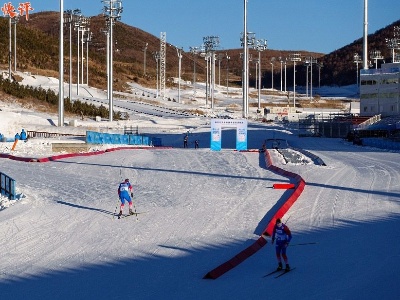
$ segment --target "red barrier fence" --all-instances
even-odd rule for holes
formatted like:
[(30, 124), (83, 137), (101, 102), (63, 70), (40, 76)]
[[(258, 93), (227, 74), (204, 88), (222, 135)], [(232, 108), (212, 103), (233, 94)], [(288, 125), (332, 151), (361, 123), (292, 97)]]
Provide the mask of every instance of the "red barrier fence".
[(289, 197), (281, 207), (277, 211), (269, 222), (262, 236), (261, 236), (251, 245), (231, 259), (212, 270), (206, 274), (203, 278), (206, 279), (216, 279), (232, 269), (261, 249), (261, 248), (267, 244), (267, 242), (263, 235), (271, 236), (272, 234), (273, 228), (278, 218), (282, 218), (289, 209), (298, 198), (304, 189), (305, 181), (298, 175), (294, 173), (286, 171), (282, 169), (272, 165), (271, 159), (268, 151), (265, 151), (265, 157), (267, 168), (272, 171), (281, 175), (295, 180), (296, 182), (293, 193)]

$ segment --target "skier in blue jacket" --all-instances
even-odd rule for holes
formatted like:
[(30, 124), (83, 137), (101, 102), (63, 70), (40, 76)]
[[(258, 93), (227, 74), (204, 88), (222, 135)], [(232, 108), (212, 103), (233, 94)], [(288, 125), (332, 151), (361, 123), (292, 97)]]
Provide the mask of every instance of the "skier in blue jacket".
[(125, 202), (126, 201), (128, 202), (129, 206), (129, 214), (133, 215), (132, 207), (133, 203), (132, 200), (133, 194), (132, 190), (133, 188), (129, 181), (129, 179), (125, 179), (124, 182), (120, 183), (118, 188), (118, 192), (119, 198), (121, 202), (120, 209), (118, 216), (121, 216), (122, 214)]
[(284, 261), (286, 266), (285, 270), (289, 271), (290, 269), (287, 256), (286, 253), (287, 248), (292, 238), (291, 232), (289, 228), (283, 223), (282, 223), (281, 219), (277, 219), (273, 230), (272, 237), (272, 244), (274, 244), (275, 239), (276, 241), (276, 256), (278, 260), (278, 266), (277, 270), (282, 270), (282, 257)]

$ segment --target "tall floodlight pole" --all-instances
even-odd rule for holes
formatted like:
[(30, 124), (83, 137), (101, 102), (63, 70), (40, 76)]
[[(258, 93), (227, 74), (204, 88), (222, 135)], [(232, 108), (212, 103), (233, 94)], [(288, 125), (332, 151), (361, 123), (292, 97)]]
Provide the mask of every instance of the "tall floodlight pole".
[(209, 58), (210, 62), (210, 75), (211, 103), (211, 107), (213, 110), (214, 106), (214, 101), (215, 79), (215, 51), (219, 46), (220, 41), (218, 36), (206, 36), (208, 37), (203, 37), (203, 42), (205, 54), (207, 61)]
[(163, 100), (165, 100), (166, 92), (165, 88), (166, 74), (166, 49), (167, 43), (166, 36), (166, 32), (161, 32), (160, 35), (160, 92)]
[(382, 60), (385, 58), (381, 55), (381, 51), (379, 50), (372, 50), (374, 51), (370, 51), (370, 58), (375, 61), (375, 69), (377, 69), (378, 65), (378, 60)]
[(79, 95), (80, 74), (80, 28), (81, 24), (82, 16), (79, 16), (76, 21), (75, 26), (76, 32), (77, 30), (77, 95)]
[(181, 67), (182, 53), (182, 49), (178, 49), (177, 47), (176, 52), (177, 50), (178, 62), (178, 103), (181, 103), (180, 98), (181, 82)]
[(123, 10), (122, 4), (122, 0), (105, 0), (101, 1), (105, 4), (103, 11), (107, 23), (108, 20), (109, 28), (109, 60), (108, 84), (109, 90), (108, 94), (109, 98), (109, 122), (113, 121), (113, 28), (115, 21), (121, 19), (121, 14)]
[(110, 62), (110, 37), (109, 39), (110, 33), (110, 29), (109, 31), (110, 25), (110, 21), (107, 17), (106, 19), (106, 28), (102, 30), (106, 37), (106, 63), (107, 89), (107, 98), (109, 101), (110, 97), (110, 80), (109, 82), (110, 65), (109, 60)]
[(364, 0), (364, 20), (363, 39), (363, 69), (368, 69), (368, 0)]
[(75, 21), (76, 16), (82, 12), (78, 9), (76, 9), (69, 13), (70, 16), (68, 22), (69, 20), (69, 98), (71, 101), (72, 97), (72, 26)]
[(226, 77), (226, 94), (228, 98), (229, 90), (229, 67), (230, 55), (229, 57), (226, 53), (227, 64)]
[(247, 26), (247, 4), (248, 0), (244, 0), (244, 26), (242, 38), (243, 54), (243, 69), (242, 80), (243, 84), (242, 88), (243, 92), (243, 118), (247, 118), (248, 116), (248, 40), (247, 33), (248, 35)]
[[(323, 66), (323, 64), (324, 63), (321, 62), (317, 63), (317, 64), (319, 72), (319, 78), (318, 80), (319, 84), (318, 86), (320, 89), (321, 85), (320, 87), (321, 77), (321, 70)], [(357, 73), (358, 75), (358, 70)]]
[(213, 110), (214, 106), (215, 90), (215, 79), (216, 71), (215, 73), (216, 60), (216, 56), (215, 52), (212, 52), (211, 63), (211, 70), (212, 74), (211, 81), (212, 84), (211, 85), (212, 90), (211, 91), (211, 107)]
[(296, 107), (296, 94), (295, 90), (296, 86), (296, 62), (302, 61), (299, 53), (294, 53), (290, 55), (290, 60), (293, 62), (294, 66), (294, 75), (293, 92), (293, 107)]
[(222, 60), (225, 56), (221, 53), (219, 53), (217, 58), (218, 60), (218, 65), (219, 63), (218, 70), (219, 68), (218, 73), (218, 78), (219, 76), (218, 80), (219, 80), (218, 84), (220, 87), (221, 83), (221, 62)]
[(64, 19), (64, 25), (69, 25), (69, 99), (71, 99), (71, 91), (72, 73), (72, 63), (71, 65), (72, 57), (72, 47), (71, 42), (72, 32), (73, 11), (71, 10), (67, 10), (63, 13), (65, 14)]
[(396, 51), (400, 49), (400, 26), (394, 26), (394, 37), (389, 39), (387, 38), (385, 39), (387, 46), (391, 51), (392, 57), (392, 63), (394, 63), (398, 62), (397, 58)]
[(17, 24), (19, 20), (19, 16), (18, 15), (13, 18), (12, 17), (12, 22), (14, 26), (14, 72), (18, 71), (17, 70)]
[(308, 76), (309, 72), (308, 69), (310, 65), (310, 58), (306, 57), (304, 63), (304, 64), (306, 67), (306, 97), (308, 97), (308, 86), (309, 88), (308, 80)]
[(205, 87), (206, 95), (205, 99), (206, 101), (206, 108), (208, 108), (209, 89), (209, 55), (205, 50), (201, 53), (202, 57), (204, 54), (204, 58), (206, 61), (206, 83)]
[(58, 126), (60, 127), (64, 125), (64, 84), (63, 86), (64, 80), (64, 65), (63, 61), (64, 57), (64, 50), (63, 45), (64, 35), (63, 31), (64, 19), (64, 5), (63, 0), (60, 0), (60, 24), (59, 45), (59, 103), (58, 112), (59, 116), (58, 121)]
[(80, 69), (79, 71), (80, 65), (80, 33), (83, 22), (83, 18), (85, 18), (81, 15), (80, 16), (79, 14), (75, 20), (74, 27), (77, 32), (77, 95), (79, 95), (79, 91), (80, 75)]
[(317, 60), (314, 58), (312, 56), (310, 61), (311, 65), (310, 68), (311, 66), (310, 79), (310, 99), (312, 99), (313, 95), (313, 64), (317, 64)]
[(307, 59), (306, 57), (305, 63), (307, 71), (307, 74), (306, 79), (307, 77), (306, 92), (308, 98), (308, 69), (310, 66), (310, 101), (312, 98), (313, 78), (313, 64), (316, 64), (317, 62), (317, 60), (312, 57), (308, 57)]
[(90, 18), (88, 17), (83, 17), (82, 20), (80, 28), (80, 30), (82, 33), (81, 38), (80, 36), (81, 50), (81, 83), (83, 86), (84, 82), (84, 66), (85, 54), (84, 50), (85, 36), (86, 33), (89, 33), (90, 29), (88, 26), (89, 26), (90, 22)]
[(355, 53), (354, 56), (354, 62), (356, 65), (356, 77), (357, 91), (360, 92), (358, 91), (359, 87), (359, 64), (363, 62), (362, 61), (358, 53)]
[(287, 58), (285, 58), (284, 63), (284, 75), (285, 73), (284, 78), (284, 91), (287, 92), (287, 72), (286, 74), (287, 68)]
[(283, 80), (282, 81), (283, 73), (282, 75), (283, 68), (282, 70), (283, 61), (282, 57), (279, 57), (280, 67), (280, 90), (282, 93), (282, 89), (283, 85), (282, 86)]
[(89, 44), (92, 40), (92, 33), (89, 28), (88, 32), (87, 30), (86, 43), (86, 84), (88, 87), (89, 83)]
[(87, 30), (86, 28), (82, 28), (81, 33), (82, 31), (81, 39), (80, 37), (81, 49), (81, 83), (83, 86), (84, 82), (84, 37)]
[(144, 57), (144, 64), (143, 62), (144, 66), (144, 75), (146, 75), (146, 59), (147, 53), (148, 43), (146, 43), (144, 49), (143, 47)]
[(271, 66), (271, 88), (273, 91), (274, 85), (274, 67), (275, 57), (272, 57), (270, 62)]
[[(109, 31), (110, 29), (109, 40), (109, 77), (108, 75), (109, 81), (109, 90), (110, 88), (109, 95), (109, 121), (112, 122), (113, 120), (113, 52), (113, 42), (113, 35), (114, 19), (110, 17), (110, 26)], [(112, 7), (113, 1), (110, 1), (110, 11), (112, 11)]]
[(199, 53), (199, 47), (189, 47), (189, 50), (190, 52), (193, 56), (193, 88), (194, 98), (196, 95), (196, 58)]
[(12, 79), (12, 45), (12, 19), (10, 15), (9, 17), (9, 51), (8, 55), (9, 71), (9, 80), (11, 83)]
[(258, 79), (257, 77), (258, 83), (258, 109), (262, 108), (261, 107), (261, 73), (262, 75), (261, 68), (261, 52), (267, 50), (267, 40), (263, 39), (256, 40), (255, 35), (254, 33), (248, 33), (248, 37), (250, 37), (248, 40), (248, 44), (254, 49), (258, 52)]
[(157, 51), (153, 53), (153, 56), (156, 61), (156, 98), (158, 98), (159, 94), (159, 65), (160, 53)]

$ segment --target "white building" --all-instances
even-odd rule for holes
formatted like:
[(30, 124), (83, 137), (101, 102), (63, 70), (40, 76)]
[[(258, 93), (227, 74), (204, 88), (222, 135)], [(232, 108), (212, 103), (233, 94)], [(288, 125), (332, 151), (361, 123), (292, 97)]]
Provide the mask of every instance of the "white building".
[(372, 116), (381, 114), (384, 117), (396, 115), (400, 115), (400, 63), (388, 63), (382, 65), (381, 69), (362, 69), (360, 72), (360, 116)]

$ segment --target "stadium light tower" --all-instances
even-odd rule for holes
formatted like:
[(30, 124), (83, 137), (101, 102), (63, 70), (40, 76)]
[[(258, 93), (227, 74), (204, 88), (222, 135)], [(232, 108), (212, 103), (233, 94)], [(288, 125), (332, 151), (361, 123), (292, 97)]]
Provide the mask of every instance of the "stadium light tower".
[(364, 0), (364, 18), (363, 37), (363, 67), (364, 69), (368, 69), (368, 0)]
[(276, 59), (275, 57), (272, 57), (270, 61), (271, 67), (271, 87), (272, 91), (274, 87), (274, 82), (273, 78), (274, 74), (274, 63)]
[(226, 55), (227, 62), (226, 77), (226, 94), (228, 98), (229, 90), (229, 62), (231, 58), (232, 57), (228, 56), (227, 52)]
[[(249, 107), (249, 100), (248, 102), (249, 94), (249, 61), (251, 61), (251, 57), (249, 57), (249, 47), (256, 44), (255, 32), (241, 32), (241, 44), (243, 48), (243, 56), (242, 54), (243, 62), (242, 80), (243, 100), (243, 117), (246, 118), (248, 117)], [(247, 30), (247, 6), (246, 4), (247, 0), (245, 0), (245, 27)]]
[(148, 43), (146, 43), (143, 49), (144, 55), (144, 60), (143, 64), (144, 68), (144, 75), (146, 75), (146, 59), (147, 53)]
[(390, 39), (385, 39), (387, 46), (391, 51), (392, 55), (392, 62), (395, 63), (397, 62), (396, 50), (400, 50), (400, 27), (398, 26), (394, 26), (394, 37)]
[(306, 57), (304, 61), (304, 65), (306, 66), (306, 97), (308, 97), (308, 86), (309, 88), (308, 79), (309, 81), (308, 77), (309, 71), (308, 69), (310, 65), (310, 58), (308, 57)]
[(301, 58), (300, 53), (294, 53), (290, 54), (290, 60), (293, 62), (294, 66), (294, 76), (293, 93), (293, 107), (296, 107), (295, 89), (296, 85), (296, 62), (300, 62), (301, 60)]
[(317, 59), (313, 58), (312, 56), (311, 58), (311, 70), (310, 87), (310, 100), (312, 99), (313, 95), (313, 64), (318, 64), (318, 63)]
[[(80, 65), (81, 55), (80, 53), (81, 49), (80, 44), (83, 40), (83, 38), (81, 39), (80, 32), (82, 32), (82, 36), (84, 35), (83, 34), (86, 29), (85, 29), (88, 22), (88, 18), (87, 18), (82, 15), (78, 15), (76, 19), (75, 20), (74, 26), (76, 31), (77, 31), (77, 95), (79, 95), (80, 73)], [(83, 46), (82, 48), (82, 54), (83, 52)], [(83, 70), (82, 68), (82, 72), (83, 74)]]
[(9, 81), (12, 82), (12, 47), (12, 19), (11, 15), (8, 16), (9, 20), (9, 51), (8, 55), (9, 71)]
[(282, 93), (282, 88), (283, 84), (282, 86), (283, 81), (282, 78), (283, 74), (282, 73), (283, 69), (282, 66), (283, 62), (283, 58), (281, 57), (278, 58), (278, 59), (280, 63), (280, 90)]
[[(321, 70), (323, 67), (323, 62), (319, 62), (318, 64), (317, 62), (317, 66), (319, 71), (319, 78), (318, 80), (319, 84), (318, 86), (320, 89), (321, 85), (320, 87), (321, 77)], [(358, 72), (357, 73), (358, 75)]]
[(13, 18), (12, 19), (12, 23), (14, 26), (14, 72), (18, 71), (17, 70), (17, 37), (17, 24), (19, 20), (19, 15), (17, 15)]
[(92, 40), (93, 33), (90, 31), (90, 27), (88, 31), (87, 30), (87, 35), (85, 39), (86, 47), (86, 84), (88, 87), (89, 83), (89, 44)]
[(102, 2), (104, 3), (103, 12), (108, 28), (109, 33), (107, 36), (109, 40), (109, 55), (108, 64), (109, 64), (108, 68), (109, 72), (108, 77), (108, 86), (109, 92), (108, 90), (109, 100), (109, 122), (113, 121), (113, 28), (115, 21), (121, 19), (121, 15), (123, 11), (122, 0), (103, 0)]
[(190, 52), (193, 56), (193, 88), (194, 98), (196, 95), (196, 62), (196, 58), (200, 51), (199, 47), (189, 47), (189, 50)]
[(255, 36), (254, 35), (254, 39), (250, 39), (249, 43), (251, 43), (251, 45), (258, 53), (258, 109), (262, 108), (261, 107), (261, 52), (267, 50), (267, 40), (263, 39), (255, 40)]
[(354, 56), (354, 61), (353, 61), (356, 65), (356, 76), (357, 82), (356, 80), (357, 86), (358, 89), (359, 87), (359, 64), (363, 62), (362, 61), (358, 53), (355, 53)]
[(379, 50), (373, 50), (371, 51), (370, 52), (370, 58), (375, 61), (375, 69), (377, 69), (378, 64), (378, 60), (382, 60), (385, 58), (381, 55), (381, 51)]
[(64, 65), (63, 61), (64, 57), (64, 52), (63, 43), (64, 37), (62, 27), (63, 29), (64, 19), (64, 5), (63, 0), (60, 0), (60, 23), (59, 44), (59, 101), (58, 114), (59, 112), (58, 125), (59, 127), (64, 125), (64, 84), (63, 86), (64, 78)]
[(218, 36), (205, 36), (207, 37), (203, 37), (203, 43), (206, 60), (210, 59), (210, 68), (211, 72), (210, 73), (211, 101), (211, 107), (213, 110), (214, 106), (214, 102), (215, 80), (215, 65), (216, 57), (215, 52), (218, 47), (219, 47), (220, 41)]
[(90, 28), (88, 27), (90, 23), (90, 18), (88, 17), (87, 16), (84, 20), (84, 25), (81, 29), (82, 35), (80, 40), (81, 44), (81, 62), (82, 60), (81, 67), (81, 74), (82, 74), (81, 79), (81, 83), (83, 86), (84, 82), (84, 62), (85, 58), (84, 51), (84, 44), (86, 40), (85, 38), (85, 34), (89, 34), (90, 30)]
[(244, 29), (242, 35), (243, 58), (243, 65), (242, 78), (243, 102), (243, 117), (246, 118), (248, 117), (248, 50), (248, 45), (247, 40), (248, 42), (247, 19), (247, 4), (248, 0), (244, 0)]
[(72, 10), (66, 10), (64, 13), (64, 23), (65, 25), (69, 25), (69, 99), (72, 99), (72, 94), (71, 96), (72, 90), (72, 26), (75, 21), (75, 20), (81, 13), (80, 9), (76, 9)]
[(182, 48), (176, 48), (178, 59), (178, 103), (181, 103), (180, 99), (181, 97), (180, 93), (181, 89), (181, 70), (182, 52)]
[(153, 56), (156, 62), (156, 98), (158, 98), (159, 94), (159, 67), (160, 53), (157, 51), (156, 50), (153, 54)]
[(287, 69), (287, 58), (285, 58), (284, 61), (284, 75), (285, 73), (284, 78), (284, 90), (286, 93), (287, 89), (287, 71), (286, 73)]

